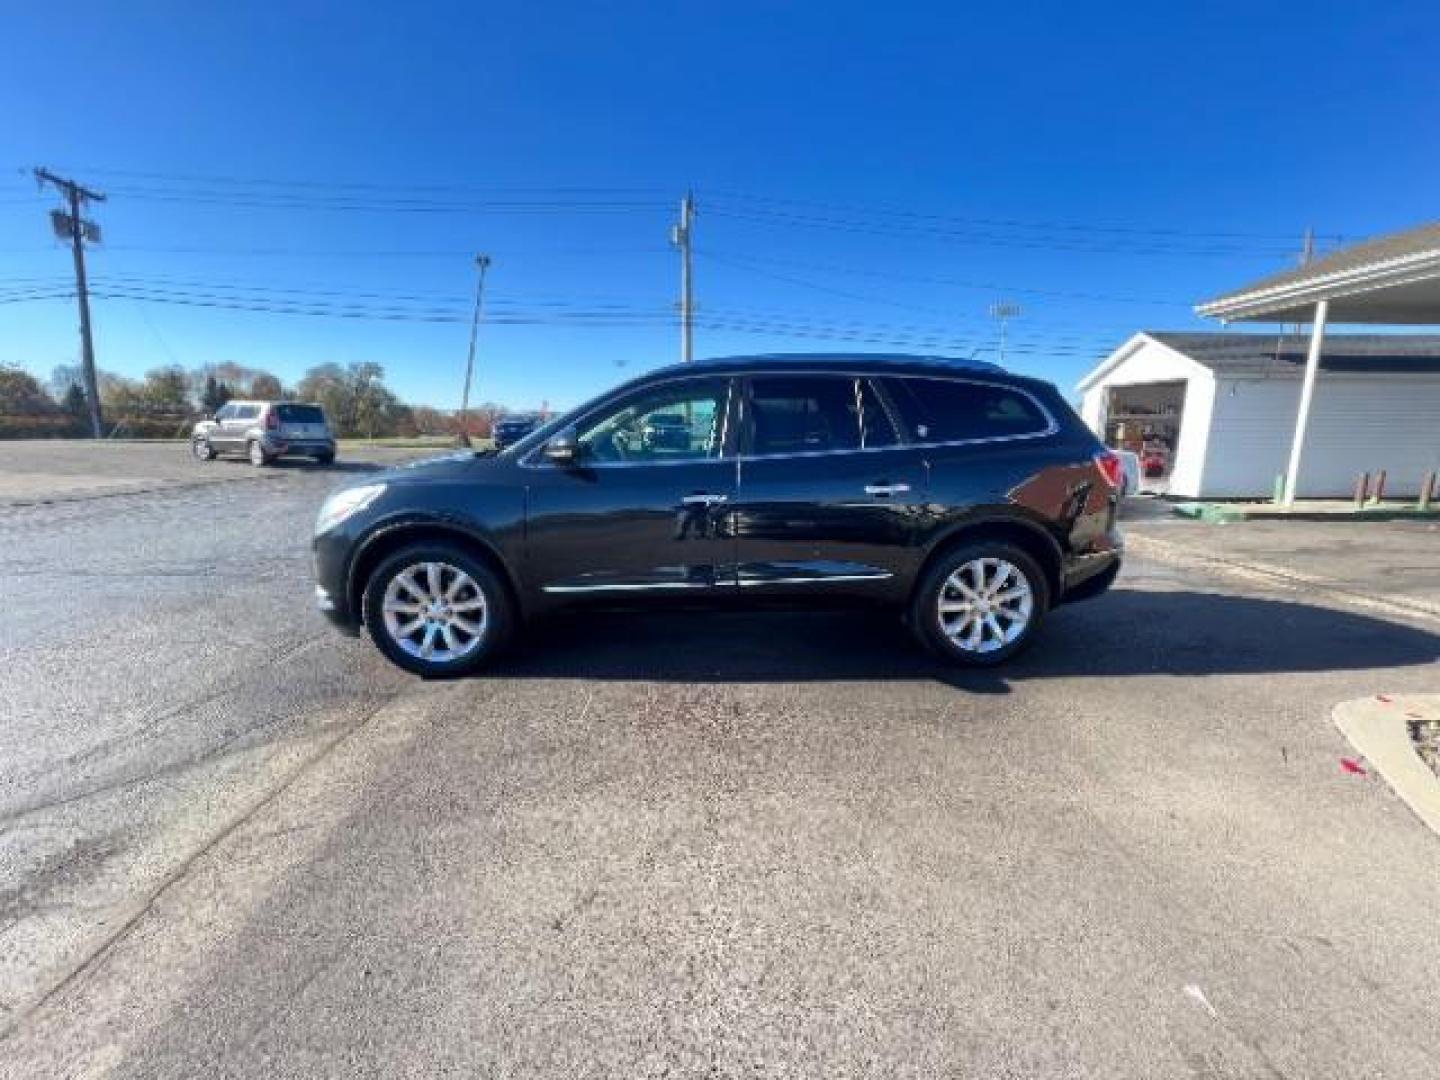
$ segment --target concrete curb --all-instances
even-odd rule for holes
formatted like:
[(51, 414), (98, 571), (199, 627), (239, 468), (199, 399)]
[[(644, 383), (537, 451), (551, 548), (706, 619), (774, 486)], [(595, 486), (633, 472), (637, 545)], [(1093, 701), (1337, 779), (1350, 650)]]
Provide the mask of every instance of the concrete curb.
[(216, 478), (196, 481), (180, 480), (169, 482), (150, 483), (139, 486), (118, 485), (108, 488), (82, 488), (54, 495), (22, 496), (11, 498), (0, 498), (0, 510), (46, 506), (166, 492), (190, 490), (263, 480), (280, 478), (283, 473), (263, 474), (256, 473), (250, 475)]
[(1238, 506), (1220, 503), (1183, 502), (1174, 504), (1170, 509), (1174, 515), (1214, 524), (1223, 524), (1251, 520), (1292, 520), (1296, 521), (1345, 523), (1440, 520), (1440, 509), (1421, 510), (1417, 507), (1370, 507), (1345, 511), (1288, 510), (1281, 508)]
[(1440, 716), (1440, 695), (1386, 695), (1343, 702), (1335, 707), (1331, 715), (1336, 725), (1355, 749), (1385, 780), (1391, 788), (1432, 831), (1440, 835), (1440, 779), (1419, 756), (1410, 737), (1408, 722), (1410, 718)]
[(1130, 531), (1126, 536), (1127, 551), (1177, 566), (1202, 569), (1226, 575), (1237, 580), (1323, 595), (1348, 605), (1389, 615), (1440, 623), (1440, 606), (1409, 598), (1378, 597), (1347, 588), (1330, 579), (1259, 562), (1223, 558), (1191, 551), (1176, 543)]

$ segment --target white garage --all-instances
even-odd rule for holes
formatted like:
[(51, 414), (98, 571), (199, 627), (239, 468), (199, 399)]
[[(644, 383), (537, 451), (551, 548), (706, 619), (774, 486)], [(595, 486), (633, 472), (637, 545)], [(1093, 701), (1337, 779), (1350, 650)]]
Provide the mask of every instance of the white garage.
[[(1269, 498), (1287, 468), (1302, 391), (1309, 337), (1253, 333), (1146, 331), (1135, 334), (1079, 383), (1084, 419), (1108, 445), (1140, 452), (1149, 465), (1146, 486), (1185, 498)], [(1440, 469), (1440, 335), (1325, 335), (1306, 437), (1304, 465), (1295, 490), (1300, 498), (1341, 498), (1350, 496), (1359, 472), (1387, 471), (1387, 494), (1415, 498), (1428, 471)]]

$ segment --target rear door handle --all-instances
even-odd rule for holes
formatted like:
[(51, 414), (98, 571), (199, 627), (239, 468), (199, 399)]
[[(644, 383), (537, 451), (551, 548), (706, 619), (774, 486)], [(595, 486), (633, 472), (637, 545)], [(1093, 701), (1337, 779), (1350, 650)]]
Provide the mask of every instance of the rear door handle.
[(681, 503), (686, 506), (713, 506), (723, 504), (728, 501), (728, 496), (723, 494), (693, 494), (682, 497)]
[(867, 495), (881, 497), (908, 493), (911, 489), (910, 484), (901, 482), (892, 484), (888, 483), (867, 484), (864, 490)]

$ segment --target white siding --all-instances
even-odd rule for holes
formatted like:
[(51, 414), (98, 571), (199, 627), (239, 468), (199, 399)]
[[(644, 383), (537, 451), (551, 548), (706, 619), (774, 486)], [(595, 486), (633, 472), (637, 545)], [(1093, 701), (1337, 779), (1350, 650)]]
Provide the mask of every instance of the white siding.
[(1167, 491), (1169, 495), (1187, 498), (1200, 498), (1206, 478), (1207, 449), (1211, 442), (1212, 429), (1211, 421), (1217, 386), (1213, 373), (1207, 370), (1188, 378), (1180, 423), (1179, 438)]
[[(1400, 497), (1415, 497), (1423, 474), (1440, 466), (1440, 376), (1335, 373), (1319, 372), (1297, 490), (1300, 497), (1346, 497), (1352, 493), (1356, 475), (1362, 471), (1388, 470), (1387, 493)], [(1285, 472), (1301, 389), (1300, 377), (1288, 375), (1269, 378), (1223, 377), (1217, 386), (1201, 498), (1266, 497), (1272, 493), (1275, 475)], [(1187, 399), (1185, 427), (1193, 420)]]
[(1182, 381), (1186, 384), (1179, 438), (1168, 491), (1172, 494), (1188, 498), (1200, 497), (1216, 382), (1212, 372), (1172, 349), (1148, 338), (1141, 338), (1136, 348), (1083, 394), (1081, 415), (1090, 428), (1103, 437), (1106, 391), (1111, 387)]

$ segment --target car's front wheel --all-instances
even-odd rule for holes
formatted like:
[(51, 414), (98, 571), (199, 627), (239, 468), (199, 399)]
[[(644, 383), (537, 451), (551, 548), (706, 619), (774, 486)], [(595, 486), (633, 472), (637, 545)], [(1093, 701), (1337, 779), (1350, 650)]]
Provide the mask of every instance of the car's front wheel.
[(1011, 658), (1030, 644), (1050, 604), (1048, 581), (1035, 560), (1027, 552), (1006, 543), (982, 541), (958, 546), (938, 559), (916, 591), (910, 615), (914, 629), (928, 647), (950, 661), (971, 666), (994, 666)]
[(209, 461), (215, 458), (216, 454), (208, 439), (203, 437), (197, 437), (192, 440), (192, 453), (198, 460), (205, 461)]
[(408, 546), (385, 559), (368, 579), (363, 600), (363, 619), (376, 646), (398, 666), (426, 677), (449, 677), (471, 673), (485, 664), (501, 649), (511, 634), (514, 616), (509, 595), (501, 579), (484, 563), (459, 546), (443, 543)]
[(249, 443), (248, 456), (251, 464), (256, 467), (262, 467), (270, 464), (272, 459), (265, 451), (259, 440), (253, 440)]

